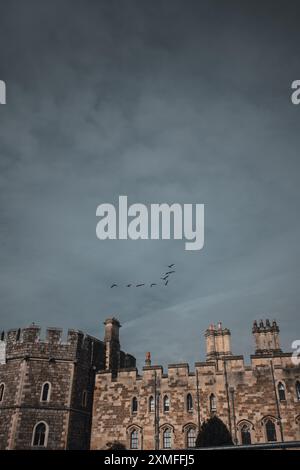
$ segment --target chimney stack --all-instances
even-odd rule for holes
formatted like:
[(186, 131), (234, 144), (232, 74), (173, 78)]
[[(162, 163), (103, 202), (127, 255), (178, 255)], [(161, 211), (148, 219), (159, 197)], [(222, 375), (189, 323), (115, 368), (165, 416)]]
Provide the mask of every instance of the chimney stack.
[(282, 352), (280, 348), (279, 335), (279, 328), (275, 320), (271, 324), (268, 318), (265, 323), (261, 319), (258, 326), (257, 321), (254, 321), (252, 331), (254, 337), (255, 343), (255, 355), (271, 355)]
[(116, 318), (112, 317), (105, 320), (104, 324), (105, 326), (105, 333), (104, 337), (105, 349), (105, 369), (112, 371), (113, 375), (115, 375), (120, 367), (120, 353), (119, 330), (121, 325)]
[(228, 356), (232, 355), (231, 348), (231, 334), (229, 329), (222, 327), (222, 323), (220, 321), (217, 328), (212, 323), (206, 331), (205, 335), (206, 341), (206, 353), (207, 361), (212, 361), (220, 358), (224, 356)]
[(151, 366), (151, 353), (149, 352), (147, 352), (145, 358), (145, 366)]

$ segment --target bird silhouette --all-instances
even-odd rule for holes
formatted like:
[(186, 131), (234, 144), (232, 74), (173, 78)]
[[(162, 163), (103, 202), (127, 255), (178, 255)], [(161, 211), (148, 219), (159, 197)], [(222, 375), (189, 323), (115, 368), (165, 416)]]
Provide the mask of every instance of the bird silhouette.
[(169, 285), (168, 284), (168, 280), (165, 281), (165, 286)]
[(174, 263), (170, 265), (168, 265), (168, 268), (171, 268), (176, 265)]
[(137, 284), (136, 287), (140, 287), (146, 285), (143, 283), (141, 284)]
[(163, 276), (165, 277), (161, 277), (162, 280), (165, 280), (170, 276), (168, 275)]
[(174, 270), (172, 271), (170, 271), (166, 273), (167, 274), (165, 275), (170, 274), (177, 272)]
[(151, 283), (150, 287), (156, 286), (158, 284), (154, 283)]
[(117, 284), (113, 284), (112, 283), (111, 288), (116, 287), (117, 287)]
[(133, 284), (129, 284), (125, 287), (131, 287), (132, 285)]

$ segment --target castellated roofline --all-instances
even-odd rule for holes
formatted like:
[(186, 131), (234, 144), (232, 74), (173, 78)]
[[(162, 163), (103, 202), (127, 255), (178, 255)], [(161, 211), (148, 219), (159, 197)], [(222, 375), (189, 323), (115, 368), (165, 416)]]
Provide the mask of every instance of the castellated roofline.
[[(188, 380), (188, 377), (194, 377), (198, 373), (199, 378), (205, 377), (209, 380), (216, 375), (224, 375), (224, 365), (222, 360), (218, 364), (214, 361), (207, 361), (203, 362), (195, 362), (193, 371), (191, 371), (188, 363), (169, 364), (165, 373), (163, 366), (159, 365), (147, 366), (143, 366), (141, 375), (137, 368), (133, 367), (119, 370), (115, 377), (110, 371), (102, 370), (96, 373), (96, 385), (98, 380), (99, 384), (116, 382), (121, 383), (133, 383), (141, 381), (143, 383), (150, 386), (153, 385), (156, 375), (158, 382), (162, 381), (170, 385), (175, 383), (179, 380), (184, 382)], [(291, 368), (295, 367), (291, 361), (291, 353), (283, 353), (264, 357), (255, 355), (251, 355), (251, 364), (247, 365), (244, 361), (244, 356), (240, 355), (235, 356), (225, 357), (227, 372), (234, 374), (242, 374), (247, 381), (248, 374), (254, 373), (261, 367), (270, 367), (270, 359), (272, 358), (274, 369)]]
[(2, 331), (3, 338), (7, 343), (11, 342), (28, 343), (37, 343), (70, 344), (77, 342), (91, 341), (102, 342), (102, 341), (88, 334), (84, 334), (81, 330), (71, 329), (67, 329), (67, 341), (63, 342), (62, 340), (64, 329), (57, 327), (47, 327), (45, 339), (41, 339), (41, 335), (42, 329), (37, 325), (33, 324), (29, 326), (17, 329), (16, 328), (8, 330), (7, 332)]
[(82, 332), (81, 330), (68, 329), (66, 341), (63, 341), (63, 329), (55, 327), (47, 327), (46, 332), (45, 339), (41, 339), (41, 329), (38, 325), (32, 324), (30, 326), (18, 329), (11, 329), (6, 332), (1, 332), (1, 339), (5, 341), (6, 345), (6, 351), (7, 359), (19, 357), (53, 357), (59, 359), (75, 360), (81, 352), (87, 351), (88, 355), (94, 347), (103, 348), (104, 344), (100, 340)]

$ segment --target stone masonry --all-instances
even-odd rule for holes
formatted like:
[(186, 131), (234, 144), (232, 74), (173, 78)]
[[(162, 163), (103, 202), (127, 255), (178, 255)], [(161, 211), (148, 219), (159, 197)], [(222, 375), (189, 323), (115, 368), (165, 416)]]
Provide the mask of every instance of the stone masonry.
[(300, 366), (293, 364), (290, 353), (283, 353), (280, 346), (278, 325), (274, 322), (254, 322), (252, 331), (255, 343), (255, 351), (251, 358), (251, 365), (245, 365), (243, 356), (233, 355), (231, 348), (231, 332), (220, 323), (216, 326), (212, 325), (205, 331), (206, 349), (206, 362), (196, 362), (192, 372), (186, 363), (170, 364), (166, 374), (161, 366), (151, 364), (151, 356), (148, 352), (141, 375), (137, 371), (135, 358), (121, 350), (119, 338), (120, 322), (115, 318), (108, 318), (104, 323), (105, 327), (104, 340), (100, 341), (79, 331), (69, 330), (65, 342), (62, 338), (62, 330), (48, 327), (45, 340), (41, 339), (40, 328), (34, 324), (21, 330), (11, 330), (0, 335), (0, 449), (29, 449), (36, 448), (59, 449), (104, 449), (109, 441), (120, 441), (128, 448), (140, 449), (169, 448), (180, 449), (194, 446), (199, 427), (204, 420), (215, 414), (221, 418), (228, 427), (236, 444), (300, 440)]
[(172, 448), (177, 449), (193, 447), (200, 423), (215, 414), (227, 425), (236, 444), (241, 444), (300, 440), (300, 366), (294, 365), (291, 359), (291, 353), (282, 353), (279, 343), (279, 329), (276, 323), (267, 321), (254, 322), (253, 333), (256, 347), (255, 352), (251, 357), (251, 366), (245, 365), (243, 356), (233, 355), (231, 351), (231, 335), (229, 330), (223, 328), (221, 323), (216, 327), (212, 324), (205, 334), (207, 354), (206, 362), (195, 362), (194, 371), (190, 371), (189, 365), (185, 363), (169, 365), (166, 374), (161, 366), (151, 364), (150, 352), (146, 354), (145, 365), (140, 375), (135, 367), (117, 371), (115, 375), (106, 370), (100, 371), (96, 374), (93, 408), (91, 443), (91, 449), (104, 449), (107, 442), (116, 440), (122, 442), (128, 448), (148, 449), (161, 448)]
[[(12, 330), (1, 335), (0, 380), (0, 449), (28, 449), (38, 447), (45, 447), (49, 449), (89, 449), (90, 445), (91, 419), (95, 374), (99, 370), (107, 370), (112, 376), (116, 375), (118, 367), (135, 366), (135, 359), (120, 350), (120, 346), (114, 335), (114, 328), (121, 326), (115, 318), (106, 319), (104, 342), (74, 330), (69, 330), (66, 342), (62, 342), (62, 330), (55, 328), (48, 328), (45, 341), (40, 339), (40, 328), (34, 324), (21, 330)], [(45, 435), (38, 445), (34, 441), (34, 429), (40, 423), (44, 423)], [(45, 401), (42, 394), (45, 384), (49, 391)]]

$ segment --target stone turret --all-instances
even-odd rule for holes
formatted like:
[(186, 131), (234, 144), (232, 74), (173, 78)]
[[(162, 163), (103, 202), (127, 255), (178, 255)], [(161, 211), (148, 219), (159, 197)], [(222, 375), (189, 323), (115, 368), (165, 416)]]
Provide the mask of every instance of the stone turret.
[(223, 323), (219, 322), (217, 327), (213, 324), (207, 329), (205, 334), (206, 342), (206, 357), (208, 361), (216, 360), (224, 356), (232, 356), (231, 347), (231, 334), (229, 329), (221, 327)]
[(255, 341), (255, 355), (270, 355), (281, 353), (279, 338), (279, 328), (275, 320), (271, 324), (268, 318), (265, 323), (261, 319), (258, 324), (258, 322), (254, 320), (252, 331)]

